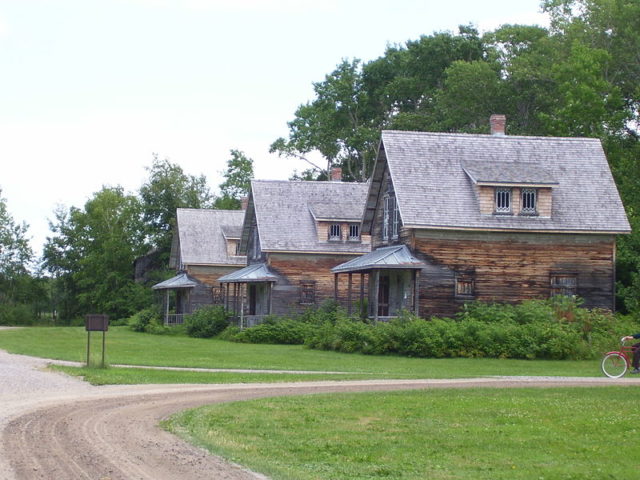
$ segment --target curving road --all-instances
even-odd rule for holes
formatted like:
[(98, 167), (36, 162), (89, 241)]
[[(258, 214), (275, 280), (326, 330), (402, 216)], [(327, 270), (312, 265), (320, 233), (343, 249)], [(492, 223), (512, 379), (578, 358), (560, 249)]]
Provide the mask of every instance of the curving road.
[[(199, 405), (274, 396), (340, 392), (411, 389), (487, 387), (503, 388), (522, 387), (625, 385), (640, 385), (640, 378), (613, 380), (602, 378), (502, 377), (478, 379), (317, 382), (281, 384), (132, 386), (90, 387), (57, 375), (56, 382), (73, 382), (63, 388), (44, 391), (39, 384), (39, 394), (23, 396), (21, 402), (10, 396), (15, 394), (0, 391), (0, 398), (10, 413), (0, 418), (0, 480), (35, 479), (147, 480), (192, 479), (259, 479), (264, 477), (227, 462), (181, 440), (159, 428), (159, 421), (178, 411)], [(0, 355), (0, 369), (4, 366)], [(36, 372), (45, 375), (57, 374)]]

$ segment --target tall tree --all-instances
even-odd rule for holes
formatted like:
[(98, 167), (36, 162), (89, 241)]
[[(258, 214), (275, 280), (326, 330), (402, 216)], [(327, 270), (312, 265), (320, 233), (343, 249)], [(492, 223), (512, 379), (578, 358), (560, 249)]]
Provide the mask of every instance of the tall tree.
[(62, 315), (71, 316), (94, 312), (106, 313), (118, 318), (128, 316), (149, 304), (149, 293), (145, 288), (134, 283), (132, 273), (133, 260), (145, 251), (145, 228), (141, 221), (142, 207), (137, 197), (125, 193), (121, 187), (111, 188), (105, 187), (90, 198), (82, 210), (73, 207), (66, 211), (61, 209), (56, 213), (58, 223), (51, 226), (56, 235), (47, 239), (44, 254), (44, 267), (58, 278), (61, 283), (65, 309)]
[(215, 200), (214, 207), (220, 209), (241, 209), (241, 199), (249, 194), (250, 184), (254, 176), (253, 165), (253, 160), (245, 155), (242, 151), (232, 149), (230, 152), (231, 157), (227, 162), (227, 168), (223, 173), (224, 180), (219, 186), (221, 195)]
[(140, 188), (139, 192), (143, 207), (143, 218), (148, 230), (150, 244), (168, 256), (171, 245), (172, 232), (175, 225), (176, 208), (207, 208), (212, 206), (213, 198), (204, 175), (196, 176), (186, 174), (180, 166), (171, 162), (167, 159), (161, 159), (154, 154), (152, 165), (147, 168), (150, 177)]
[(29, 277), (29, 269), (33, 254), (27, 235), (28, 227), (25, 223), (19, 224), (15, 222), (7, 207), (6, 201), (2, 196), (2, 191), (0, 188), (0, 301), (5, 302), (9, 301), (13, 302), (17, 299), (22, 281)]

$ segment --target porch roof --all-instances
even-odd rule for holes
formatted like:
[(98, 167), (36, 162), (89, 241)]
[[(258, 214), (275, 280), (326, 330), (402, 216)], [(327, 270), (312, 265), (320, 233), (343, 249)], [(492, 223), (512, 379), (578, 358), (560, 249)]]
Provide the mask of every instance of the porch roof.
[(276, 282), (279, 278), (277, 275), (270, 271), (266, 264), (262, 263), (260, 264), (253, 264), (224, 276), (219, 278), (217, 282), (224, 283), (246, 283), (269, 282)]
[(183, 272), (169, 279), (152, 286), (152, 289), (157, 290), (164, 290), (184, 288), (193, 288), (201, 284), (198, 280), (190, 276), (185, 272)]
[(425, 263), (413, 256), (406, 245), (395, 245), (397, 246), (383, 247), (378, 249), (368, 254), (356, 258), (332, 268), (332, 273), (346, 273), (363, 272), (368, 270), (383, 269), (422, 269), (428, 267)]

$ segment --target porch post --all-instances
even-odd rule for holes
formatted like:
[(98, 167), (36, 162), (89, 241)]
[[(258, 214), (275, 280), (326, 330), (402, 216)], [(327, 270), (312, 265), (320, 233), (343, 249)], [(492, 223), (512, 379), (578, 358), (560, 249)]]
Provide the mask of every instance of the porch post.
[(352, 312), (352, 275), (351, 271), (348, 275), (348, 294), (347, 305), (348, 315), (350, 316)]
[(380, 270), (375, 270), (374, 285), (374, 301), (373, 306), (374, 320), (378, 322), (379, 301), (379, 297), (380, 275)]
[(269, 287), (268, 290), (268, 314), (271, 315), (272, 311), (272, 298), (273, 282), (268, 282)]
[[(243, 286), (242, 282), (240, 285), (240, 328), (244, 328), (244, 296), (242, 293), (242, 284)], [(246, 289), (246, 284), (245, 287)]]
[(170, 296), (168, 288), (166, 291), (165, 289), (165, 316), (164, 321), (165, 325), (168, 325), (169, 319), (168, 317), (169, 313), (169, 304)]
[(419, 314), (419, 270), (414, 270), (414, 313), (417, 317)]
[(360, 314), (361, 318), (364, 318), (366, 314), (366, 311), (364, 307), (364, 273), (360, 273)]

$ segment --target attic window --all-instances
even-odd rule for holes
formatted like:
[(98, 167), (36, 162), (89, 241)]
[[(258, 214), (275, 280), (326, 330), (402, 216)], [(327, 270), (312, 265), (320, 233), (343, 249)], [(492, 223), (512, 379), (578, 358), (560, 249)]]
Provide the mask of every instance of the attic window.
[(537, 200), (537, 194), (536, 189), (530, 188), (524, 188), (521, 193), (522, 203), (521, 214), (529, 215), (533, 215), (537, 214), (537, 206), (536, 208)]
[(340, 241), (341, 239), (341, 225), (339, 224), (331, 224), (329, 230), (329, 240), (332, 241)]
[(358, 224), (350, 224), (349, 227), (349, 233), (348, 240), (351, 241), (359, 241), (360, 239), (360, 225)]
[(495, 193), (495, 212), (501, 214), (506, 214), (511, 213), (511, 198), (512, 192), (511, 188), (496, 188)]

